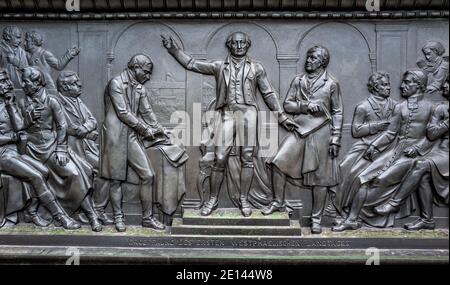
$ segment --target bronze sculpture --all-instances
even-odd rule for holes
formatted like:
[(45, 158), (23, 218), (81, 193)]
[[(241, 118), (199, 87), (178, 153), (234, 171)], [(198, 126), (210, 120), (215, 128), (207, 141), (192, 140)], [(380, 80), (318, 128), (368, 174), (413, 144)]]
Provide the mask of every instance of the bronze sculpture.
[(420, 206), (420, 217), (416, 221), (404, 225), (407, 230), (435, 229), (435, 223), (433, 217), (433, 196), (439, 199), (444, 205), (448, 205), (449, 193), (449, 168), (448, 164), (449, 158), (449, 106), (448, 101), (449, 97), (449, 78), (447, 74), (447, 78), (442, 87), (442, 92), (447, 101), (437, 105), (427, 126), (427, 135), (428, 139), (435, 142), (431, 151), (426, 155), (417, 159), (412, 168), (404, 178), (401, 185), (393, 197), (386, 203), (375, 208), (375, 211), (379, 214), (386, 215), (399, 210), (401, 204), (417, 189), (418, 198)]
[[(0, 172), (6, 174), (10, 175), (28, 183), (33, 187), (34, 192), (28, 196), (34, 197), (48, 209), (56, 222), (61, 225), (66, 229), (77, 229), (81, 226), (70, 218), (59, 204), (56, 198), (47, 185), (44, 167), (37, 161), (28, 156), (19, 154), (17, 144), (20, 140), (19, 135), (23, 128), (23, 119), (14, 101), (13, 86), (6, 71), (0, 69), (0, 167)], [(35, 212), (29, 215), (31, 219), (37, 226), (47, 226), (47, 223), (43, 221)], [(21, 189), (15, 189), (12, 191), (21, 191)]]
[(20, 46), (22, 42), (22, 31), (16, 26), (8, 26), (3, 29), (2, 40), (0, 44), (0, 68), (4, 68), (8, 73), (10, 78), (14, 85), (14, 88), (21, 89), (22, 84), (21, 77), (21, 71), (23, 68), (28, 66), (28, 62), (26, 53), (24, 49)]
[(77, 73), (72, 71), (63, 71), (59, 76), (57, 80), (57, 86), (58, 94), (56, 97), (62, 106), (65, 116), (67, 124), (67, 137), (68, 145), (77, 155), (81, 157), (90, 164), (94, 171), (94, 189), (92, 196), (95, 210), (97, 211), (99, 220), (106, 226), (114, 222), (105, 214), (105, 209), (109, 202), (109, 181), (103, 179), (99, 177), (99, 150), (96, 142), (98, 138), (99, 134), (97, 130), (97, 121), (89, 109), (80, 98), (82, 91), (82, 83)]
[(368, 80), (367, 87), (370, 93), (369, 97), (358, 104), (355, 109), (353, 117), (352, 128), (352, 133), (353, 137), (359, 139), (352, 146), (340, 164), (340, 170), (342, 174), (342, 181), (336, 191), (336, 206), (338, 211), (341, 216), (345, 216), (359, 187), (358, 177), (371, 163), (371, 161), (363, 158), (365, 152), (374, 140), (378, 138), (382, 132), (386, 130), (390, 123), (394, 108), (397, 102), (390, 97), (391, 84), (389, 75), (384, 72), (376, 72), (371, 74)]
[[(429, 41), (423, 46), (422, 51), (425, 58), (418, 61), (417, 64), (428, 76), (428, 82), (426, 92), (431, 94), (440, 92), (441, 88), (444, 83), (449, 71), (449, 61), (448, 56), (444, 56), (445, 50), (444, 46), (440, 42), (434, 41)], [(438, 100), (441, 98), (435, 98)]]
[(303, 178), (303, 185), (312, 187), (313, 197), (313, 211), (311, 217), (312, 222), (311, 231), (315, 234), (321, 233), (321, 220), (330, 188), (337, 185), (340, 181), (337, 159), (340, 146), (342, 124), (343, 108), (339, 84), (326, 70), (330, 57), (328, 50), (321, 46), (314, 46), (308, 50), (305, 65), (306, 73), (296, 76), (293, 80), (284, 104), (284, 108), (287, 113), (294, 115), (294, 119), (297, 124), (304, 124), (297, 131), (287, 136), (280, 145), (278, 152), (270, 162), (273, 169), (273, 182), (274, 200), (268, 208), (262, 212), (266, 215), (282, 209), (284, 201), (284, 190), (286, 182), (286, 176), (296, 179)]
[[(19, 103), (24, 119), (24, 129), (28, 135), (28, 140), (26, 150), (27, 155), (41, 162), (47, 166), (49, 170), (49, 185), (55, 192), (58, 200), (69, 214), (76, 212), (80, 208), (88, 216), (91, 227), (93, 231), (102, 231), (102, 226), (98, 220), (98, 216), (94, 209), (90, 195), (89, 195), (92, 188), (93, 171), (91, 166), (84, 160), (71, 150), (67, 143), (67, 125), (61, 105), (53, 96), (47, 94), (45, 87), (45, 77), (41, 71), (33, 67), (26, 67), (23, 72), (22, 77), (24, 91), (27, 97)], [(36, 202), (30, 207), (37, 207)]]
[(153, 64), (150, 58), (146, 55), (138, 54), (131, 58), (126, 69), (122, 73), (111, 80), (108, 85), (105, 92), (105, 119), (102, 129), (101, 164), (101, 177), (110, 180), (110, 197), (113, 210), (115, 227), (120, 232), (124, 232), (126, 228), (123, 217), (121, 183), (127, 180), (127, 168), (128, 164), (135, 171), (141, 181), (140, 190), (140, 197), (142, 208), (142, 226), (164, 231), (165, 227), (153, 216), (153, 197), (154, 171), (147, 156), (142, 140), (153, 141), (161, 133), (165, 134), (165, 130), (157, 121), (148, 100), (147, 91), (143, 84), (150, 80)]
[[(179, 48), (173, 39), (163, 37), (163, 45), (174, 58), (186, 69), (206, 75), (214, 75), (217, 83), (215, 108), (221, 115), (221, 119), (214, 132), (217, 135), (225, 133), (223, 140), (215, 144), (215, 160), (210, 179), (210, 198), (202, 207), (201, 214), (205, 216), (210, 215), (218, 206), (218, 196), (224, 177), (224, 172), (230, 152), (233, 146), (239, 146), (242, 169), (240, 175), (240, 208), (243, 216), (248, 217), (252, 214), (251, 206), (247, 199), (254, 173), (253, 159), (255, 151), (257, 133), (257, 115), (258, 107), (256, 103), (256, 89), (258, 88), (270, 110), (278, 112), (278, 122), (290, 131), (294, 128), (293, 122), (287, 118), (278, 101), (276, 92), (269, 81), (264, 68), (260, 63), (254, 61), (246, 55), (251, 45), (251, 40), (245, 33), (235, 32), (228, 37), (226, 43), (229, 53), (225, 61), (220, 60), (208, 61), (196, 60)], [(237, 119), (232, 116), (240, 113)], [(244, 122), (242, 114), (247, 118)]]
[[(331, 229), (335, 231), (354, 230), (360, 227), (359, 218), (374, 226), (384, 227), (389, 226), (392, 221), (389, 217), (372, 215), (374, 208), (385, 203), (393, 194), (395, 190), (414, 163), (417, 157), (423, 157), (431, 150), (432, 144), (426, 136), (427, 123), (432, 116), (433, 104), (425, 98), (423, 93), (427, 87), (427, 76), (421, 69), (411, 69), (404, 73), (403, 80), (400, 88), (406, 100), (396, 105), (394, 109), (391, 122), (385, 132), (372, 142), (364, 155), (365, 159), (374, 160), (358, 177), (360, 187), (351, 204), (350, 211), (346, 219)], [(408, 203), (405, 203), (404, 207), (408, 207)], [(376, 155), (382, 151), (382, 155)]]
[(51, 73), (52, 68), (59, 71), (62, 71), (72, 59), (73, 59), (80, 53), (80, 49), (75, 46), (70, 49), (60, 58), (55, 57), (53, 53), (43, 47), (44, 39), (42, 34), (36, 31), (28, 31), (25, 36), (25, 49), (27, 52), (27, 57), (29, 65), (39, 68), (44, 75), (46, 80), (47, 85), (46, 88), (53, 91), (57, 88), (52, 78)]

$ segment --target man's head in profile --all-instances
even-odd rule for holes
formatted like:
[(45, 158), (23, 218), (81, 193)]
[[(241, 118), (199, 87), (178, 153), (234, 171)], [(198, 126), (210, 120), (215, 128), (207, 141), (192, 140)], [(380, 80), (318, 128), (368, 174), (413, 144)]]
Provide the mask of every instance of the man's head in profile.
[(128, 63), (128, 68), (132, 75), (140, 84), (144, 84), (150, 80), (153, 69), (153, 63), (149, 56), (142, 54), (137, 54), (132, 57)]
[(318, 45), (311, 48), (307, 51), (307, 57), (305, 63), (305, 69), (307, 73), (315, 73), (327, 68), (330, 58), (329, 52), (325, 47)]
[(381, 72), (375, 72), (369, 77), (367, 85), (368, 89), (370, 93), (380, 97), (389, 98), (391, 89), (390, 84), (390, 78), (388, 73), (380, 71)]
[(18, 27), (14, 26), (7, 26), (9, 27), (5, 27), (3, 31), (3, 40), (11, 47), (18, 48), (22, 42), (22, 33), (20, 29)]
[(57, 88), (58, 90), (63, 96), (76, 98), (80, 96), (82, 93), (82, 84), (80, 79), (77, 73), (73, 71), (62, 71), (57, 80)]

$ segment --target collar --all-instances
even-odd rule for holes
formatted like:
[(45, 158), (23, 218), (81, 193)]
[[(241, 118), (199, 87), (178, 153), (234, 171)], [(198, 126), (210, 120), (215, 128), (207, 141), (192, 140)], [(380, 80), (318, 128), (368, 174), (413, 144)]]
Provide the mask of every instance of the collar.
[(27, 100), (30, 102), (37, 101), (41, 103), (44, 103), (46, 100), (48, 96), (47, 96), (45, 88), (42, 88), (39, 92), (39, 93), (35, 95), (31, 98), (32, 97), (27, 97)]
[(410, 103), (416, 103), (420, 101), (424, 98), (424, 94), (422, 93), (418, 94), (416, 94), (411, 96), (407, 98), (407, 102)]
[[(233, 62), (232, 56), (233, 55), (229, 54), (228, 55), (224, 62), (225, 64), (229, 64), (229, 63)], [(247, 54), (243, 59), (243, 62), (250, 63), (251, 63), (251, 60)]]
[(66, 96), (59, 92), (58, 93), (60, 98), (61, 98), (65, 101), (62, 103), (70, 102), (74, 103), (78, 102), (79, 98), (80, 97), (74, 97)]
[(5, 40), (2, 40), (1, 43), (1, 45), (8, 49), (9, 49), (9, 50), (14, 52), (16, 50), (8, 44)]
[(129, 84), (134, 88), (138, 89), (142, 89), (143, 85), (138, 82), (134, 77), (131, 71), (132, 70), (127, 69), (126, 68), (122, 74), (122, 79), (123, 83), (128, 84)]

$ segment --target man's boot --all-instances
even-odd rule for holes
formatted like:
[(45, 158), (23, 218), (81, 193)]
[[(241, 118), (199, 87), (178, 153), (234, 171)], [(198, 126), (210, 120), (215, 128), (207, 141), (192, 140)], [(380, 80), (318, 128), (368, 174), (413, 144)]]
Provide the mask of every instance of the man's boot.
[(212, 169), (210, 181), (210, 199), (202, 206), (201, 211), (201, 215), (203, 216), (207, 216), (211, 214), (218, 206), (218, 194), (219, 196), (221, 186), (224, 178), (224, 168), (212, 167)]
[(148, 183), (141, 185), (140, 197), (141, 201), (142, 211), (142, 226), (147, 228), (151, 228), (157, 230), (165, 230), (166, 227), (154, 217), (153, 212), (153, 182), (148, 182)]
[(286, 211), (286, 207), (284, 206), (285, 202), (285, 192), (286, 176), (278, 170), (274, 168), (272, 171), (273, 171), (272, 177), (273, 183), (272, 181), (273, 200), (269, 206), (261, 211), (263, 215), (269, 215), (273, 213), (278, 211), (280, 212), (284, 212)]
[(47, 192), (39, 196), (39, 200), (43, 203), (44, 207), (47, 208), (53, 217), (57, 225), (59, 225), (68, 230), (73, 230), (81, 228), (81, 225), (76, 222), (68, 216), (50, 192)]
[(39, 200), (36, 198), (32, 198), (32, 200), (31, 204), (25, 212), (24, 210), (24, 222), (28, 223), (32, 223), (37, 226), (40, 227), (47, 227), (50, 223), (50, 222), (40, 217), (38, 213)]
[(253, 167), (243, 166), (241, 170), (241, 177), (240, 181), (241, 193), (240, 198), (241, 208), (241, 212), (244, 217), (250, 217), (252, 213), (252, 209), (250, 204), (248, 201), (248, 194), (251, 187), (252, 181), (253, 179), (254, 169)]
[(103, 231), (102, 230), (102, 225), (99, 220), (96, 212), (90, 199), (90, 196), (86, 196), (81, 205), (81, 207), (86, 216), (88, 217), (90, 226), (91, 226), (92, 231), (97, 232)]

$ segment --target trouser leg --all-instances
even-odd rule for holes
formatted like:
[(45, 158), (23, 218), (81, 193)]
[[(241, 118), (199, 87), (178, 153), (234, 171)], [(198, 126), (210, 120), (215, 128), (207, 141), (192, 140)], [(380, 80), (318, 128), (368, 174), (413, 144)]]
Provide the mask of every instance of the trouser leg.
[(273, 166), (272, 169), (272, 180), (273, 202), (277, 203), (278, 208), (284, 206), (285, 202), (285, 191), (286, 179), (286, 175), (280, 171), (277, 167)]
[(140, 179), (140, 197), (142, 208), (142, 217), (144, 221), (153, 217), (153, 197), (154, 172), (143, 146), (132, 136), (131, 136), (129, 144), (128, 155), (128, 163), (130, 166), (136, 173)]
[(241, 147), (241, 161), (242, 169), (241, 167), (240, 186), (240, 193), (241, 199), (247, 199), (249, 191), (251, 187), (254, 174), (254, 165), (253, 158), (254, 148), (252, 147)]
[(110, 200), (109, 187), (110, 187), (109, 182), (110, 181), (101, 178), (97, 176), (94, 181), (95, 189), (93, 193), (93, 198), (94, 206), (95, 210), (99, 213), (104, 213), (107, 206)]
[(401, 205), (422, 183), (423, 177), (425, 173), (429, 172), (430, 168), (429, 162), (425, 161), (416, 161), (412, 169), (408, 174), (403, 180), (399, 188), (392, 199), (389, 202), (392, 206), (397, 207)]
[(217, 201), (220, 191), (224, 178), (224, 173), (228, 158), (232, 148), (231, 146), (221, 146), (215, 148), (215, 160), (210, 179), (210, 200), (214, 199)]
[(356, 194), (353, 200), (350, 208), (350, 212), (347, 218), (347, 220), (352, 221), (356, 221), (367, 199), (367, 196), (368, 188), (367, 184), (362, 184), (358, 192)]
[(421, 218), (422, 218), (427, 221), (432, 221), (433, 219), (433, 197), (431, 175), (429, 172), (422, 176), (422, 178), (419, 184), (418, 195), (418, 197), (420, 205), (420, 212)]
[(116, 180), (112, 180), (110, 183), (110, 192), (109, 192), (111, 204), (113, 212), (114, 220), (123, 219), (122, 202), (122, 191), (121, 182)]
[(17, 178), (20, 180), (30, 184), (34, 189), (36, 196), (32, 198), (31, 205), (28, 207), (27, 211), (30, 216), (36, 216), (40, 200), (53, 216), (65, 214), (64, 210), (60, 206), (56, 201), (56, 199), (52, 192), (50, 191), (42, 174), (42, 171), (38, 171), (30, 162), (19, 155), (13, 155), (15, 156), (3, 157), (1, 162), (0, 168), (2, 172)]
[(314, 225), (315, 224), (320, 224), (325, 206), (327, 198), (328, 187), (318, 186), (314, 186), (312, 191), (313, 195), (313, 205), (311, 219)]

